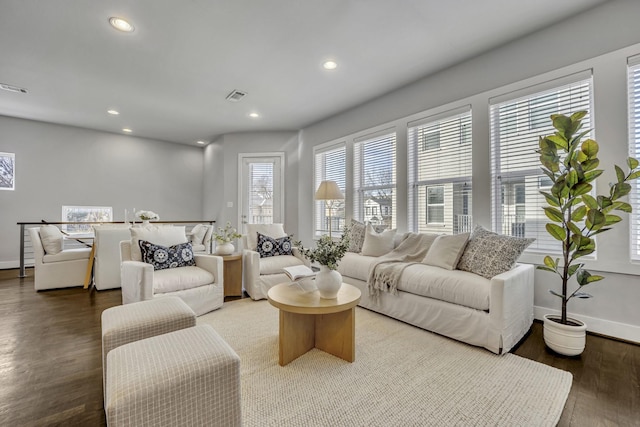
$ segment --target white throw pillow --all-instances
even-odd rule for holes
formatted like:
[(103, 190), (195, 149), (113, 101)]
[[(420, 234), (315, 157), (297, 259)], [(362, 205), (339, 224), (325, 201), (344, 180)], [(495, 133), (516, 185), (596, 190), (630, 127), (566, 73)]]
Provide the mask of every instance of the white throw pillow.
[(287, 236), (286, 232), (284, 231), (283, 224), (246, 224), (247, 232), (247, 240), (248, 248), (244, 248), (249, 249), (253, 251), (257, 251), (257, 239), (258, 241), (257, 233), (259, 233), (275, 239), (285, 237)]
[(462, 234), (450, 235), (441, 235), (437, 237), (429, 249), (422, 262), (424, 264), (440, 267), (449, 270), (454, 270), (456, 267), (465, 248), (470, 235), (470, 233), (460, 233)]
[(57, 226), (53, 225), (44, 225), (39, 229), (40, 236), (45, 253), (50, 255), (54, 255), (60, 253), (63, 249), (63, 234)]
[(388, 253), (394, 249), (394, 238), (396, 234), (396, 229), (386, 230), (381, 233), (376, 232), (371, 224), (368, 224), (366, 230), (361, 254), (368, 256), (381, 256)]
[(139, 245), (139, 241), (144, 240), (159, 245), (167, 247), (173, 246), (182, 243), (187, 243), (188, 241), (185, 232), (185, 226), (159, 226), (152, 225), (144, 227), (131, 227), (131, 259), (134, 261), (142, 261), (141, 251)]
[(191, 243), (194, 245), (201, 245), (204, 243), (203, 241), (206, 234), (208, 230), (208, 226), (201, 224), (197, 224), (192, 228), (191, 233)]

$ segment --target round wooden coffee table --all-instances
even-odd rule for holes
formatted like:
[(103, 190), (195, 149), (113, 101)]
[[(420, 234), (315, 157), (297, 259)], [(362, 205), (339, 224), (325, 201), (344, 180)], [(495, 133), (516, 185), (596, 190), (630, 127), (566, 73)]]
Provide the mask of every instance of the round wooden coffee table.
[(271, 304), (279, 309), (279, 365), (284, 366), (315, 347), (350, 362), (355, 361), (355, 307), (361, 298), (361, 293), (359, 289), (351, 285), (343, 283), (336, 299), (321, 299), (318, 291), (306, 293), (294, 284), (284, 283), (272, 287), (268, 292), (268, 299)]

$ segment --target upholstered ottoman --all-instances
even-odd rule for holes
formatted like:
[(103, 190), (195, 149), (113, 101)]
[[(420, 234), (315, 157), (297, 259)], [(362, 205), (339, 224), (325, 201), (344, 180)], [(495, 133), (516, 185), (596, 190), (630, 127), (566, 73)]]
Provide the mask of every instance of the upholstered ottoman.
[(241, 426), (240, 359), (231, 347), (208, 325), (200, 325), (192, 328), (185, 329), (127, 344), (110, 351), (107, 356), (106, 403), (105, 408), (107, 423), (110, 427), (129, 426)]
[(102, 316), (102, 351), (103, 373), (103, 384), (106, 384), (106, 356), (112, 350), (124, 344), (194, 326), (196, 322), (196, 316), (192, 309), (179, 297), (164, 297), (110, 308), (103, 311)]

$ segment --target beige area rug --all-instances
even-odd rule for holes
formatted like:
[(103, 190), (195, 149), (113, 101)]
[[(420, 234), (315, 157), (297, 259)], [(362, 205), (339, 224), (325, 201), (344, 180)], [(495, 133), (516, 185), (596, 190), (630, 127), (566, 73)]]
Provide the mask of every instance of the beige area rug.
[(198, 324), (211, 324), (240, 356), (244, 426), (554, 426), (559, 419), (572, 384), (572, 374), (511, 354), (500, 356), (414, 327), (359, 307), (356, 314), (356, 360), (352, 364), (315, 349), (283, 367), (278, 366), (278, 310), (267, 302), (244, 299), (224, 304), (223, 308), (198, 318)]

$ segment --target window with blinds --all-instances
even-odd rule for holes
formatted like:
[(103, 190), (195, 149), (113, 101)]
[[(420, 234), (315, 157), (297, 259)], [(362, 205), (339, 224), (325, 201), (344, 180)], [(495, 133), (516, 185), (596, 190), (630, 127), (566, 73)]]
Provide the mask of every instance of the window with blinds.
[(273, 224), (274, 196), (274, 164), (271, 162), (253, 162), (249, 165), (248, 218), (248, 223), (253, 224)]
[[(640, 160), (640, 55), (628, 59), (628, 85), (629, 107), (629, 155)], [(629, 203), (632, 205), (633, 211), (630, 215), (630, 228), (631, 242), (630, 255), (632, 260), (640, 260), (640, 184), (637, 179), (632, 182), (632, 190), (629, 196)]]
[(408, 123), (408, 132), (409, 226), (412, 231), (454, 234), (472, 231), (471, 202), (472, 149), (471, 142), (471, 111), (469, 106), (457, 111)]
[(354, 218), (360, 221), (370, 223), (380, 229), (390, 229), (396, 227), (396, 136), (395, 131), (386, 130), (380, 133), (359, 139), (354, 141)]
[(526, 89), (527, 94), (509, 95), (490, 101), (492, 204), (493, 230), (501, 234), (537, 239), (528, 249), (550, 252), (561, 251), (560, 243), (547, 234), (545, 227), (547, 219), (543, 211), (546, 201), (539, 191), (549, 191), (551, 182), (540, 170), (539, 155), (535, 152), (538, 148), (539, 136), (551, 135), (555, 132), (549, 115), (556, 114), (570, 115), (577, 111), (584, 110), (589, 111), (583, 120), (583, 130), (592, 129), (592, 80), (590, 71), (532, 88)]
[[(324, 149), (317, 150), (314, 155), (314, 184), (315, 182), (314, 191), (318, 189), (322, 181), (327, 180), (335, 181), (344, 195), (346, 183), (345, 179), (346, 173), (346, 151), (345, 144), (341, 143)], [(323, 201), (314, 201), (315, 235), (317, 236), (329, 233), (329, 221), (331, 221), (331, 228), (333, 234), (339, 234), (344, 227), (345, 223), (345, 215), (344, 200), (333, 202), (333, 206), (329, 206)]]

